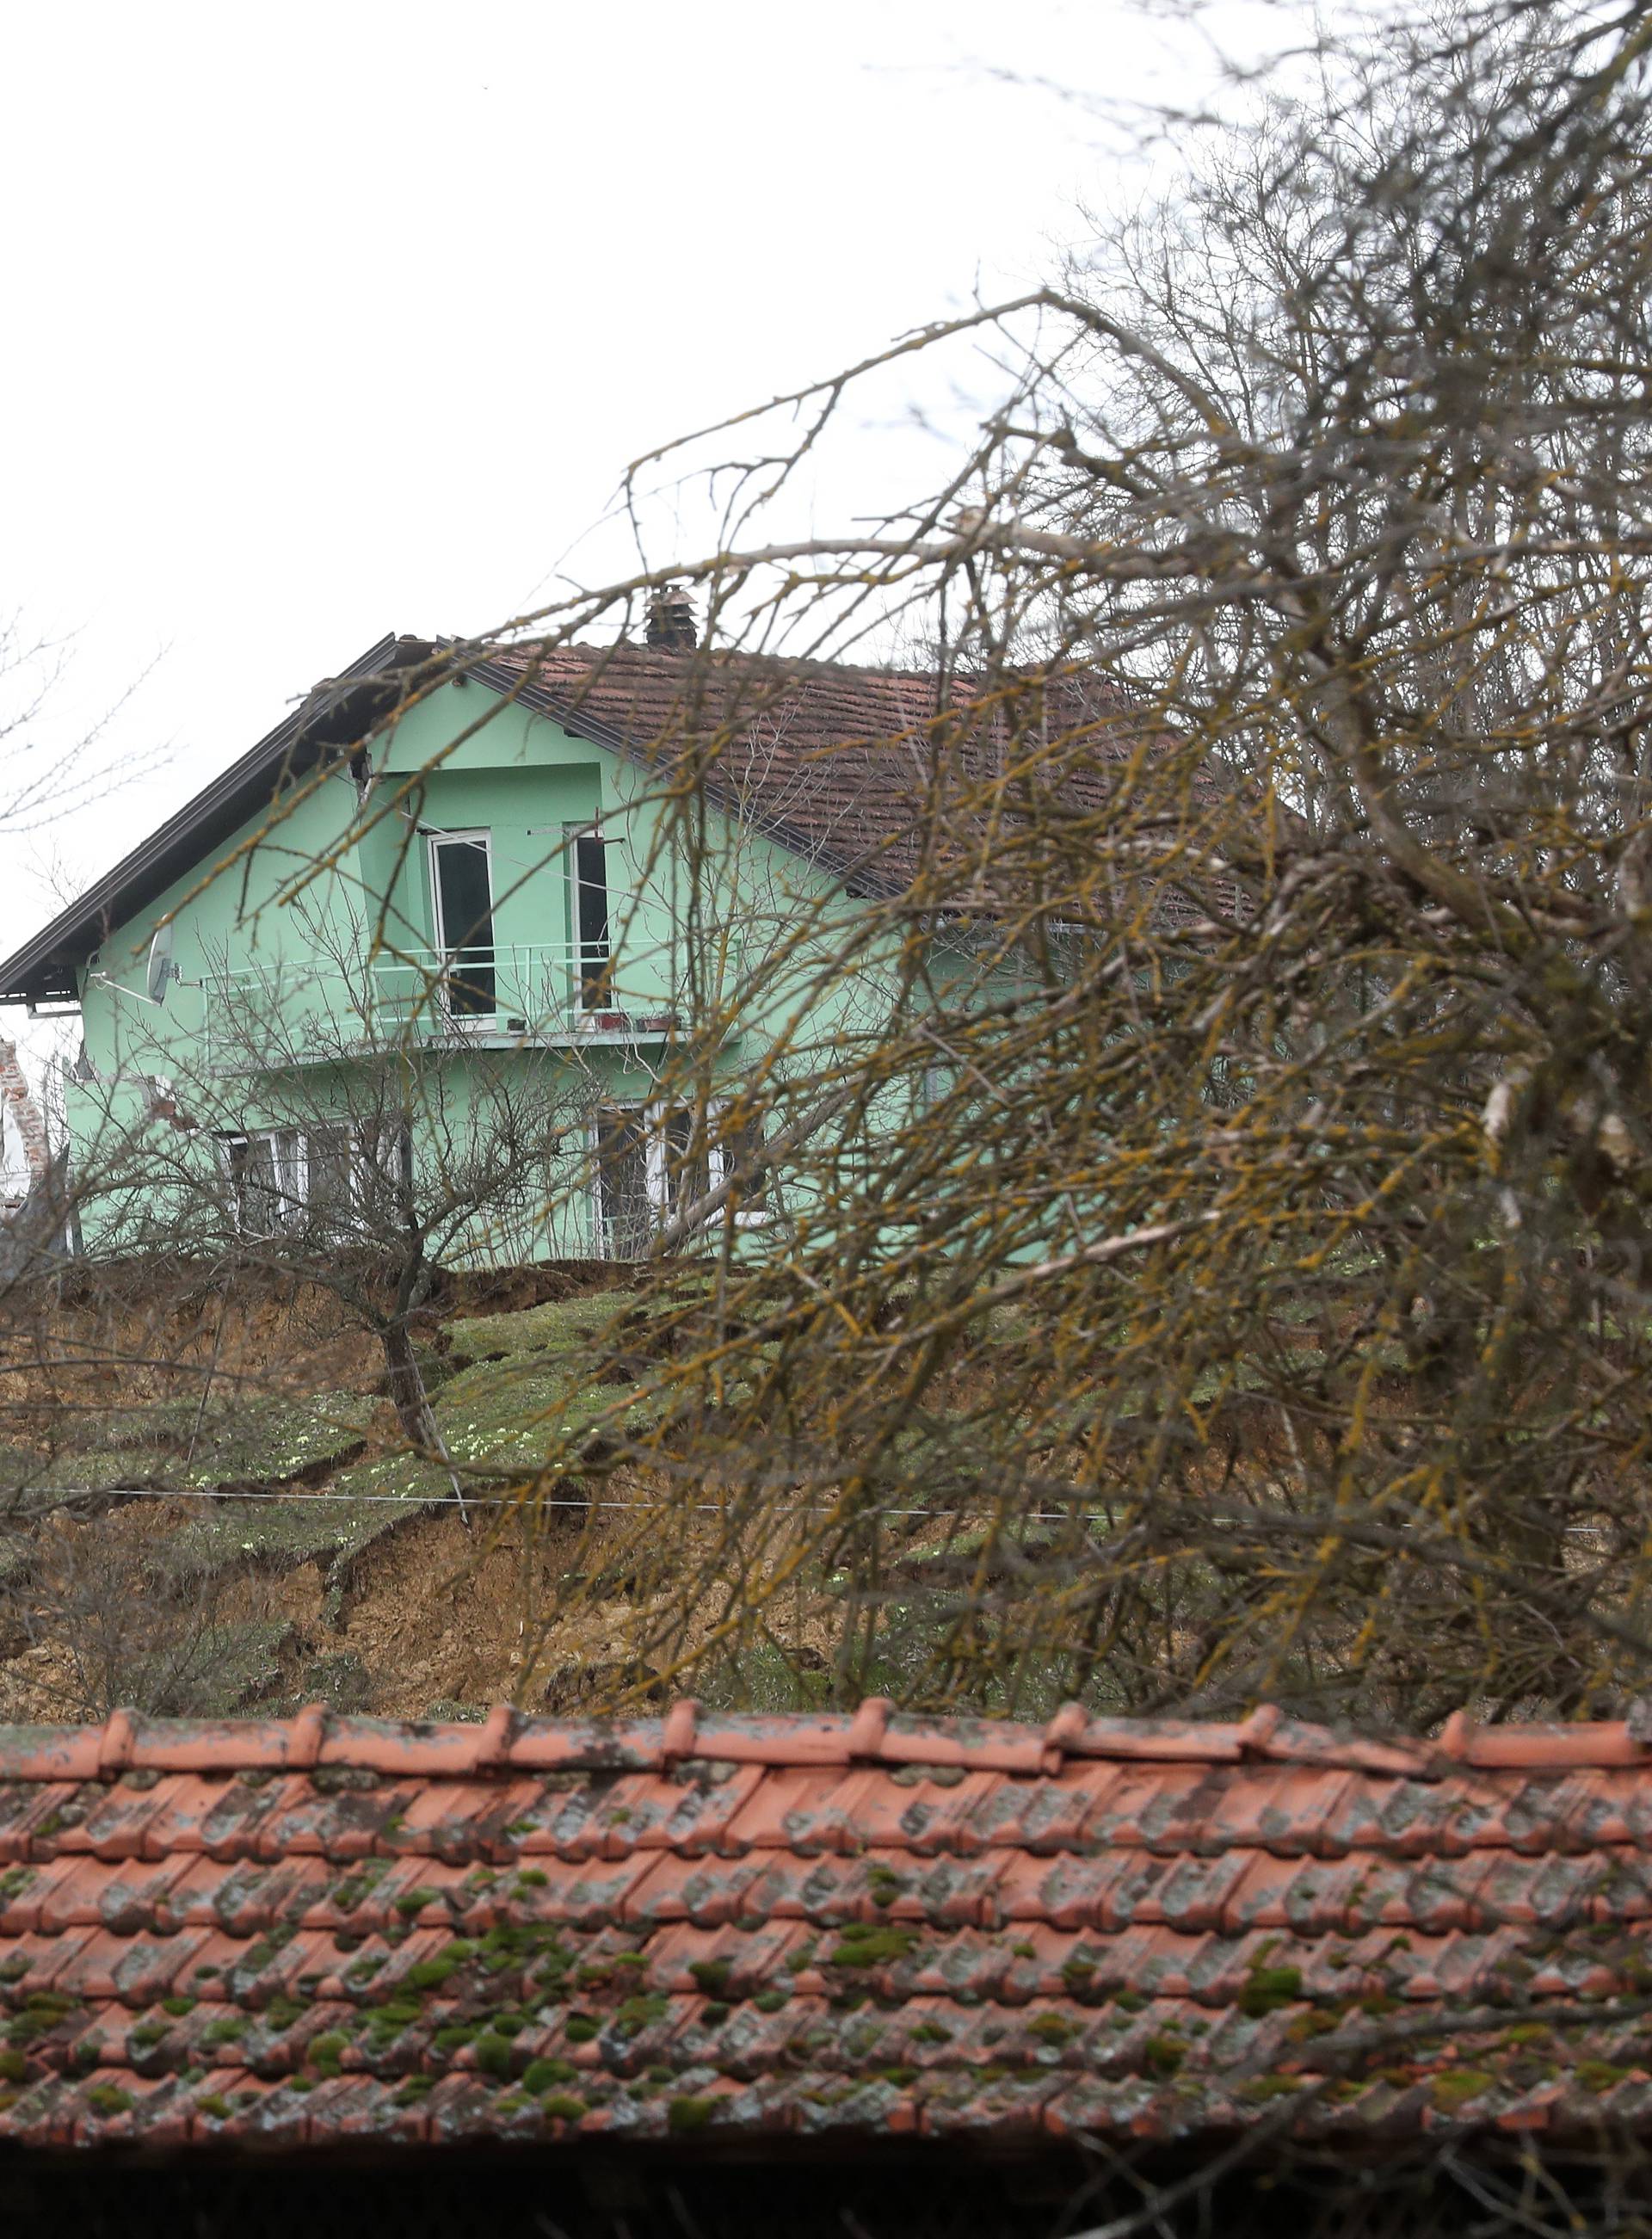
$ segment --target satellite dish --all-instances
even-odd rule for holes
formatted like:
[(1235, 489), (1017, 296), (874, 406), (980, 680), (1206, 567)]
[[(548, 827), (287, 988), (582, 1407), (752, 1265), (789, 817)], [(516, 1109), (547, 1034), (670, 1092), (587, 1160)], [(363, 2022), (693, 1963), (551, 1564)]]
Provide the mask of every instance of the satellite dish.
[(173, 924), (169, 920), (158, 927), (151, 940), (147, 968), (146, 993), (149, 1000), (157, 1005), (163, 1005), (168, 983), (180, 975), (173, 957)]

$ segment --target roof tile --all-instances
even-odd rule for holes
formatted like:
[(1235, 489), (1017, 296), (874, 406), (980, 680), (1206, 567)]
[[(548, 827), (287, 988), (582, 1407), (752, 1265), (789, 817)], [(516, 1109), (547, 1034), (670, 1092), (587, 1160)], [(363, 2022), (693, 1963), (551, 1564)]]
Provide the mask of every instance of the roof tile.
[[(1064, 1717), (1042, 1727), (901, 1718), (876, 1703), (852, 1717), (709, 1718), (687, 1704), (657, 1719), (565, 1727), (500, 1713), (484, 1728), (427, 1729), (325, 1717), (196, 1727), (134, 1718), (92, 1730), (0, 1731), (1, 2136), (40, 2144), (140, 2138), (181, 2150), (237, 2139), (292, 2147), (367, 2136), (406, 2140), (673, 2136), (683, 2129), (1023, 2135), (1087, 2129), (1121, 2138), (1213, 2133), (1292, 2093), (1301, 2129), (1394, 2138), (1478, 2121), (1552, 2133), (1610, 2117), (1652, 2128), (1652, 2019), (1642, 2014), (1652, 1911), (1652, 1757), (1629, 1760), (1623, 1728), (1493, 1735), (1457, 1725), (1437, 1744), (1351, 1742), (1268, 1716), (1226, 1730)], [(1328, 2086), (1314, 2048), (1351, 2030), (1374, 2032), (1369, 2059)], [(1439, 2010), (1440, 2033), (1381, 2043), (1385, 2018)], [(1493, 2080), (1471, 2101), (1431, 2080), (1470, 2059)], [(1463, 2015), (1509, 2015), (1495, 2031), (1464, 2036)]]

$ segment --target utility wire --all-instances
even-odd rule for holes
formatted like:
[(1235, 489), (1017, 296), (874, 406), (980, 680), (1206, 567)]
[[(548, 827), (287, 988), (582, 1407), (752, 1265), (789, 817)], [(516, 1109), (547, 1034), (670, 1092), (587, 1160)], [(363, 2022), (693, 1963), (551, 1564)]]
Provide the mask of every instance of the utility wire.
[[(461, 1505), (452, 1494), (379, 1495), (342, 1492), (250, 1490), (222, 1492), (211, 1488), (109, 1488), (65, 1487), (63, 1505), (77, 1499), (206, 1500), (224, 1505), (238, 1502), (340, 1503), (353, 1506), (379, 1505), (428, 1511)], [(589, 1511), (664, 1510), (725, 1515), (734, 1512), (728, 1504), (704, 1501), (685, 1504), (672, 1501), (595, 1499), (559, 1496), (510, 1497), (466, 1493), (463, 1509), (531, 1507)], [(854, 1520), (874, 1517), (938, 1518), (960, 1522), (1003, 1520), (1001, 1511), (914, 1506), (889, 1506), (853, 1511)], [(1060, 1510), (1025, 1511), (1012, 1519), (1017, 1525), (1031, 1522), (1070, 1522), (1085, 1496), (1074, 1495), (1074, 1506)], [(791, 1515), (836, 1513), (839, 1504), (794, 1504), (770, 1512)], [(1598, 1537), (1601, 1527), (1593, 1525), (1562, 1526), (1563, 1536)], [(1211, 1515), (1206, 1521), (1217, 1525), (1242, 1526), (1255, 1518)], [(0, 1516), (0, 1522), (33, 1523), (53, 1511)]]
[[(236, 1502), (342, 1503), (349, 1505), (381, 1505), (426, 1510), (460, 1505), (452, 1494), (380, 1495), (332, 1492), (250, 1490), (222, 1492), (210, 1488), (116, 1487), (63, 1487), (64, 1499), (201, 1499), (226, 1505)], [(654, 1510), (682, 1508), (683, 1504), (660, 1500), (619, 1500), (543, 1496), (531, 1498), (533, 1506), (571, 1509)], [(927, 1517), (989, 1521), (998, 1512), (913, 1506), (858, 1510), (857, 1516)], [(463, 1507), (515, 1508), (526, 1505), (521, 1498), (466, 1493)], [(1069, 1519), (1071, 1511), (1033, 1511), (1016, 1521), (1060, 1521)], [(784, 1513), (833, 1513), (836, 1503), (793, 1505)], [(698, 1502), (687, 1505), (691, 1512), (732, 1513), (728, 1504)], [(39, 1514), (22, 1513), (4, 1521), (30, 1522), (39, 1520)]]

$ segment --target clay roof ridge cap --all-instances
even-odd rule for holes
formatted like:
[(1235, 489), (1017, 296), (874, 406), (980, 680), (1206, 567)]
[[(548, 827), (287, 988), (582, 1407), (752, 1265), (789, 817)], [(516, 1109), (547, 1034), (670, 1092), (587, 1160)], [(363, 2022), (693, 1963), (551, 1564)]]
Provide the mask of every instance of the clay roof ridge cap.
[(1284, 1713), (1279, 1705), (1263, 1702), (1237, 1727), (1236, 1737), (1244, 1752), (1264, 1756), (1284, 1719)]
[[(1158, 1757), (1154, 1738), (1167, 1727), (1165, 1757), (1341, 1766), (1399, 1777), (1436, 1779), (1469, 1771), (1556, 1770), (1592, 1766), (1652, 1768), (1652, 1748), (1623, 1719), (1484, 1725), (1465, 1710), (1453, 1715), (1437, 1738), (1368, 1739), (1290, 1718), (1270, 1704), (1227, 1725), (1181, 1730), (1175, 1720), (1105, 1720), (1098, 1732), (1081, 1704), (1067, 1704), (1042, 1728), (1016, 1727), (1013, 1750), (1037, 1753), (1045, 1771), (1058, 1771), (1064, 1758)], [(285, 1720), (151, 1720), (120, 1707), (101, 1725), (17, 1729), (17, 1767), (0, 1766), (11, 1778), (57, 1778), (64, 1755), (73, 1755), (103, 1778), (149, 1764), (223, 1771), (276, 1764), (298, 1770), (375, 1760), (383, 1744), (318, 1702)], [(642, 1750), (667, 1765), (701, 1753), (764, 1764), (917, 1761), (925, 1737), (895, 1731), (892, 1698), (874, 1695), (841, 1718), (834, 1736), (819, 1735), (819, 1716), (739, 1714), (705, 1728), (703, 1705), (690, 1697), (673, 1703)], [(507, 1767), (546, 1724), (501, 1704), (490, 1711), (485, 1724), (437, 1727), (401, 1721), (395, 1731), (409, 1769), (432, 1776)], [(989, 1763), (1001, 1752), (1000, 1721), (951, 1721), (964, 1730), (942, 1743), (947, 1761)], [(573, 1742), (596, 1731), (592, 1721), (548, 1721)]]
[(1480, 1723), (1467, 1710), (1459, 1710), (1449, 1718), (1435, 1748), (1453, 1766), (1489, 1770), (1551, 1771), (1645, 1766), (1652, 1756), (1628, 1720), (1549, 1721), (1526, 1725)]
[(852, 1760), (858, 1757), (878, 1759), (881, 1755), (894, 1704), (890, 1698), (881, 1695), (865, 1698), (853, 1716), (846, 1739), (846, 1756)]
[(1089, 1723), (1089, 1713), (1082, 1703), (1071, 1699), (1060, 1706), (1046, 1724), (1043, 1737), (1045, 1773), (1055, 1774), (1060, 1771), (1069, 1750), (1081, 1740)]
[(128, 1709), (117, 1708), (110, 1712), (104, 1724), (98, 1745), (98, 1767), (100, 1774), (109, 1776), (116, 1775), (127, 1770), (132, 1763), (136, 1737), (134, 1714)]
[(662, 1724), (660, 1748), (662, 1770), (669, 1771), (674, 1764), (694, 1754), (697, 1724), (701, 1706), (697, 1699), (685, 1697), (676, 1699), (670, 1707)]
[(519, 1714), (510, 1704), (501, 1703), (494, 1706), (477, 1734), (472, 1769), (478, 1771), (508, 1766), (520, 1721)]
[(1476, 1722), (1466, 1709), (1459, 1708), (1448, 1719), (1438, 1738), (1437, 1746), (1443, 1755), (1457, 1762), (1466, 1763), (1469, 1759), (1472, 1739)]
[(312, 1770), (319, 1764), (327, 1738), (331, 1716), (330, 1706), (322, 1701), (304, 1706), (289, 1725), (286, 1753), (286, 1764), (295, 1770)]

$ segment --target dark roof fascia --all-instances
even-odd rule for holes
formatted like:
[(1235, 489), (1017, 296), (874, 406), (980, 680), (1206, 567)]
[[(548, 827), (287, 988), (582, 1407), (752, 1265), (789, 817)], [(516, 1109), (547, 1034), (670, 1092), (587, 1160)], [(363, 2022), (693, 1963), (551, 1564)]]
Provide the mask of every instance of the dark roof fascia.
[[(336, 701), (313, 694), (97, 881), (81, 897), (0, 966), (0, 1005), (77, 1000), (75, 968), (100, 947), (111, 930), (142, 908), (270, 799), (272, 783), (285, 772), (307, 768), (325, 749), (323, 716)], [(403, 641), (389, 634), (327, 681), (338, 684), (368, 678), (399, 665), (394, 658)]]
[[(455, 668), (454, 677), (473, 677), (501, 695), (554, 721), (572, 737), (581, 738), (647, 765), (657, 740), (654, 735), (631, 736), (574, 701), (566, 700), (526, 673), (499, 663), (485, 661)], [(760, 831), (798, 857), (821, 867), (855, 894), (892, 895), (899, 890), (899, 881), (881, 876), (863, 854), (856, 856), (822, 845), (785, 820), (754, 813), (713, 769), (705, 773), (706, 793), (722, 811)]]

